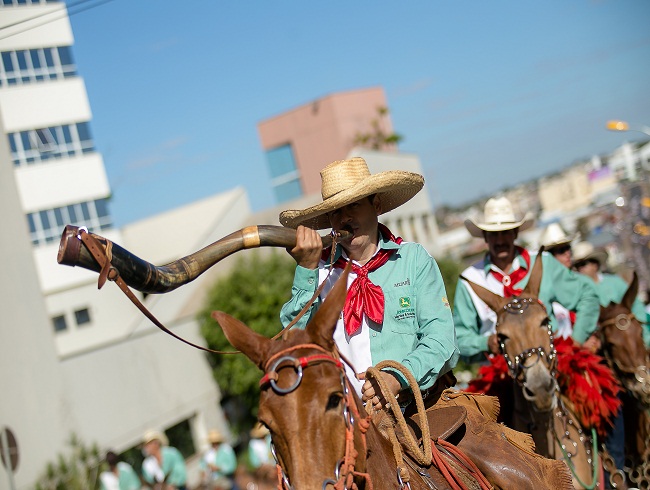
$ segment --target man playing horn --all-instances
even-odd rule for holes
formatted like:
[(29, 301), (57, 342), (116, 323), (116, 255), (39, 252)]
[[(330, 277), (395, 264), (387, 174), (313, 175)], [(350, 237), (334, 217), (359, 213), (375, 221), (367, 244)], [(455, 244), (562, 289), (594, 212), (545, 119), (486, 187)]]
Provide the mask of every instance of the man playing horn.
[[(348, 376), (364, 402), (371, 401), (373, 407), (379, 409), (386, 403), (372, 382), (363, 379), (363, 371), (383, 360), (397, 360), (410, 370), (425, 394), (435, 398), (434, 394), (453, 384), (451, 372), (459, 356), (452, 317), (443, 282), (437, 263), (420, 244), (403, 241), (378, 221), (378, 216), (394, 209), (411, 199), (424, 186), (424, 178), (419, 174), (403, 171), (389, 171), (371, 175), (365, 161), (361, 158), (332, 162), (321, 171), (323, 202), (303, 210), (288, 210), (280, 213), (280, 222), (285, 226), (297, 229), (297, 245), (288, 251), (297, 263), (291, 298), (281, 309), (281, 321), (286, 327), (310, 301), (321, 284), (323, 288), (307, 312), (296, 323), (303, 328), (350, 261), (353, 265), (348, 281), (348, 294), (344, 310), (333, 337), (339, 350), (358, 372), (348, 372)], [(339, 243), (332, 254), (331, 248), (323, 252), (320, 235), (314, 230), (330, 228), (337, 231), (345, 230), (351, 233), (351, 237)], [(388, 370), (380, 372), (386, 385), (395, 395), (408, 386), (405, 378), (399, 373)]]
[[(526, 285), (531, 268), (538, 255), (514, 244), (518, 233), (531, 227), (534, 221), (530, 213), (518, 220), (507, 197), (489, 199), (485, 205), (483, 222), (476, 223), (468, 218), (464, 224), (472, 236), (484, 239), (489, 249), (484, 257), (466, 269), (462, 275), (469, 280), (484, 287), (497, 294), (506, 297), (518, 295)], [(551, 305), (555, 301), (578, 314), (571, 335), (578, 344), (583, 344), (595, 330), (599, 314), (598, 299), (593, 285), (561, 264), (546, 252), (542, 257), (544, 271), (540, 287), (539, 298), (546, 307), (553, 326), (557, 328)], [(473, 361), (483, 361), (485, 353), (499, 354), (499, 347), (495, 327), (496, 313), (479, 298), (464, 280), (457, 283), (454, 306), (454, 321), (461, 355)]]

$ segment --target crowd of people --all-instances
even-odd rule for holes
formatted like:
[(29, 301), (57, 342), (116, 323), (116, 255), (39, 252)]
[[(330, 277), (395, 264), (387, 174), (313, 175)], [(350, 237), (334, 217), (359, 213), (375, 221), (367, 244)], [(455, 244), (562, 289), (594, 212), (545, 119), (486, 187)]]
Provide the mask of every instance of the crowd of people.
[[(607, 272), (607, 255), (584, 240), (576, 243), (577, 236), (566, 234), (557, 222), (547, 226), (540, 237), (546, 251), (529, 250), (516, 244), (521, 233), (534, 225), (532, 215), (517, 216), (510, 201), (503, 197), (487, 200), (482, 220), (465, 220), (467, 232), (485, 242), (487, 250), (481, 258), (466, 268), (457, 284), (452, 310), (437, 261), (421, 244), (402, 240), (379, 221), (379, 217), (412, 199), (424, 187), (424, 178), (419, 174), (398, 170), (371, 174), (362, 157), (330, 163), (321, 172), (322, 202), (310, 207), (283, 211), (280, 215), (282, 225), (296, 229), (296, 245), (286, 250), (297, 263), (290, 298), (280, 311), (281, 324), (304, 328), (349, 263), (348, 296), (334, 333), (335, 345), (347, 361), (348, 377), (367, 408), (380, 411), (388, 403), (375, 380), (365, 380), (365, 370), (386, 359), (400, 362), (412, 372), (427, 403), (434, 403), (443, 389), (455, 385), (453, 370), (460, 358), (470, 363), (485, 363), (489, 356), (499, 354), (500, 347), (495, 328), (496, 315), (469, 286), (467, 279), (503, 297), (518, 296), (526, 286), (535, 261), (542, 260), (543, 270), (538, 297), (546, 309), (554, 335), (570, 339), (577, 345), (594, 353), (600, 349), (600, 338), (595, 334), (601, 305), (621, 301), (628, 284), (620, 277)], [(181, 452), (170, 446), (163, 432), (149, 431), (143, 441), (142, 481), (149, 484), (163, 481), (179, 490), (186, 488), (187, 475)], [(208, 438), (210, 446), (200, 460), (204, 488), (236, 488), (233, 476), (238, 460), (220, 432), (211, 431)], [(275, 464), (270, 454), (270, 435), (264, 426), (254, 427), (247, 457), (255, 470), (273, 479)], [(105, 458), (110, 469), (101, 476), (104, 490), (139, 488), (140, 480), (133, 470), (110, 452)], [(381, 372), (383, 385), (396, 396), (404, 412), (414, 399), (404, 375), (387, 368)], [(618, 466), (623, 466), (621, 417), (620, 413), (607, 443)], [(350, 232), (350, 237), (339, 241), (335, 249), (324, 249), (318, 230), (327, 229)], [(644, 343), (650, 346), (650, 331), (645, 307), (638, 299), (632, 311), (644, 326)]]

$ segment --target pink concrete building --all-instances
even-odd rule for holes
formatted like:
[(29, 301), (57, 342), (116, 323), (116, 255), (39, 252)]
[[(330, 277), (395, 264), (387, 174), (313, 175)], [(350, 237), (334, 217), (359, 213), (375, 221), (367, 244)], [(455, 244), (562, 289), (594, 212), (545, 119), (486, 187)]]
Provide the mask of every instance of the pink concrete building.
[[(258, 125), (261, 143), (266, 154), (276, 201), (280, 203), (305, 195), (320, 192), (320, 171), (324, 166), (333, 161), (346, 158), (353, 147), (358, 146), (355, 142), (356, 137), (373, 131), (372, 122), (376, 121), (384, 134), (392, 134), (393, 130), (389, 114), (380, 117), (377, 109), (388, 107), (384, 91), (380, 86), (331, 94), (281, 114), (262, 121)], [(383, 151), (397, 151), (396, 145), (394, 148), (382, 148)]]

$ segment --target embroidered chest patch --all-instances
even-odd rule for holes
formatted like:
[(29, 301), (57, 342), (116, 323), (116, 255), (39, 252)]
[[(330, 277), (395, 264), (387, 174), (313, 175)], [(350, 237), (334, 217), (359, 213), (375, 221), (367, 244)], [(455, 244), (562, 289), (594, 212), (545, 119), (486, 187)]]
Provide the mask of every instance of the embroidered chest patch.
[(400, 308), (408, 308), (411, 306), (411, 302), (409, 297), (401, 297), (400, 299), (399, 297)]
[(415, 310), (412, 306), (412, 302), (410, 297), (400, 297), (398, 301), (399, 301), (399, 308), (394, 317), (397, 320), (401, 320), (415, 317)]

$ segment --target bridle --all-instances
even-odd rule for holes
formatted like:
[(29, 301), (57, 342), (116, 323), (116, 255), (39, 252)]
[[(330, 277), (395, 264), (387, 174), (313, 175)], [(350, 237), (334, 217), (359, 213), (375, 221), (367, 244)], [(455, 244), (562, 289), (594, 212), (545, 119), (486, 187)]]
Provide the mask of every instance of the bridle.
[(606, 327), (613, 326), (620, 331), (624, 332), (628, 331), (633, 322), (638, 321), (632, 312), (628, 313), (621, 313), (612, 318), (600, 322), (600, 326), (599, 331), (604, 354), (611, 366), (623, 375), (626, 386), (631, 392), (639, 394), (643, 398), (642, 402), (646, 404), (650, 403), (650, 373), (647, 366), (648, 362), (648, 356), (646, 352), (645, 365), (642, 364), (635, 367), (626, 366), (613, 356), (609, 344), (606, 340), (604, 331)]
[[(533, 347), (525, 350), (512, 358), (507, 352), (504, 341), (499, 342), (501, 352), (505, 358), (511, 377), (516, 380), (519, 384), (523, 384), (525, 371), (538, 363), (543, 358), (547, 359), (550, 373), (553, 378), (555, 378), (557, 363), (557, 352), (554, 345), (554, 339), (550, 322), (547, 326), (550, 346), (548, 354), (543, 346)], [(530, 305), (537, 305), (541, 307), (546, 311), (544, 306), (537, 298), (522, 298), (514, 297), (510, 302), (503, 306), (503, 311), (509, 314), (518, 315), (523, 315)], [(525, 365), (526, 360), (535, 355), (538, 357), (532, 365)]]
[[(355, 466), (358, 453), (354, 446), (355, 425), (360, 431), (364, 454), (367, 453), (366, 433), (370, 424), (370, 416), (361, 416), (351, 392), (351, 388), (345, 373), (344, 365), (341, 359), (335, 357), (325, 349), (315, 344), (299, 344), (280, 351), (269, 358), (265, 364), (264, 374), (260, 382), (260, 387), (264, 389), (270, 387), (276, 394), (283, 396), (296, 390), (301, 383), (303, 376), (303, 370), (311, 366), (323, 363), (332, 363), (339, 369), (343, 395), (343, 416), (345, 423), (345, 448), (344, 455), (338, 462), (334, 470), (334, 478), (328, 478), (323, 481), (322, 489), (325, 490), (328, 485), (332, 485), (336, 490), (356, 490), (357, 486), (354, 480), (355, 476), (365, 478), (369, 489), (373, 488), (370, 474), (357, 471)], [(293, 490), (291, 483), (283, 465), (272, 442), (271, 449), (278, 471), (278, 489)], [(282, 387), (277, 384), (279, 377), (277, 370), (282, 367), (292, 367), (296, 373), (296, 380), (288, 387)], [(291, 355), (293, 351), (306, 348), (316, 350), (321, 353), (298, 357)]]

